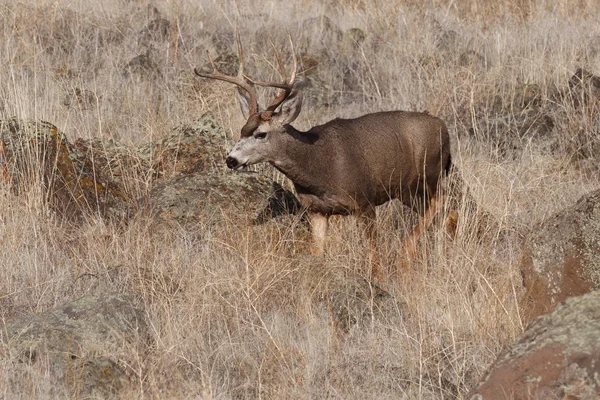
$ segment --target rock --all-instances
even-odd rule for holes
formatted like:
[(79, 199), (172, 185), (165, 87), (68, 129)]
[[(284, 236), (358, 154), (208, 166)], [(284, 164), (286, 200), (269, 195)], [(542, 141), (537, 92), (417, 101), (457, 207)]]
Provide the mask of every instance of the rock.
[(300, 210), (300, 204), (294, 195), (269, 178), (252, 172), (234, 172), (226, 169), (225, 162), (227, 151), (231, 144), (223, 130), (211, 115), (205, 114), (193, 123), (180, 125), (168, 136), (142, 147), (139, 152), (144, 159), (151, 159), (152, 170), (155, 177), (161, 178), (162, 182), (151, 190), (145, 202), (155, 217), (169, 225), (173, 223), (179, 226), (192, 227), (200, 222), (211, 223), (221, 220), (225, 211), (254, 218), (254, 223), (263, 223), (270, 219), (286, 214), (294, 214)]
[(569, 94), (575, 105), (583, 105), (588, 103), (591, 101), (597, 102), (600, 98), (600, 77), (597, 76), (586, 70), (579, 68), (569, 80), (568, 84)]
[(466, 398), (473, 400), (518, 399), (572, 399), (591, 400), (600, 398), (600, 362), (600, 291), (569, 299), (557, 307), (554, 311), (535, 320), (517, 342), (501, 353), (485, 375)]
[(144, 54), (140, 54), (132, 58), (125, 66), (123, 70), (123, 76), (127, 78), (131, 78), (138, 82), (145, 80), (153, 80), (162, 76), (159, 66), (152, 60), (151, 48), (147, 50)]
[[(107, 45), (121, 45), (126, 35), (127, 27), (124, 21), (118, 18), (113, 19), (113, 23), (107, 25), (105, 19), (100, 16), (93, 16), (88, 12), (79, 12), (72, 9), (65, 8), (58, 12), (54, 6), (48, 3), (37, 3), (6, 6), (14, 19), (9, 24), (16, 26), (27, 26), (28, 30), (21, 32), (23, 40), (33, 40), (43, 51), (51, 57), (59, 57), (64, 56), (66, 60), (73, 61), (73, 55), (78, 54), (78, 64), (85, 64), (84, 69), (97, 66), (97, 61), (104, 58), (99, 56), (106, 49)], [(46, 23), (34, 23), (41, 14), (47, 16)]]
[(527, 111), (512, 114), (502, 115), (495, 118), (488, 118), (482, 119), (478, 125), (469, 129), (469, 133), (479, 139), (483, 139), (486, 142), (491, 142), (498, 150), (500, 156), (508, 158), (513, 157), (517, 157), (526, 148), (525, 143), (530, 147), (536, 147), (544, 149), (552, 149), (556, 144), (557, 138), (554, 134), (555, 121), (549, 114), (539, 109), (534, 108)]
[(231, 144), (222, 128), (210, 114), (205, 114), (190, 124), (183, 124), (173, 129), (172, 133), (154, 142), (141, 146), (138, 151), (142, 159), (149, 160), (154, 176), (158, 178), (169, 178), (181, 174), (189, 174), (200, 172), (224, 171), (227, 151)]
[(581, 198), (575, 205), (560, 212), (533, 228), (525, 243), (520, 265), (524, 285), (527, 290), (524, 306), (525, 314), (534, 317), (554, 309), (555, 305), (569, 297), (583, 294), (600, 288), (600, 189)]
[(355, 48), (363, 43), (367, 37), (367, 35), (362, 29), (358, 28), (351, 28), (344, 32), (343, 37), (344, 47), (350, 47)]
[(278, 50), (284, 54), (284, 59), (290, 55), (289, 48), (288, 34), (291, 34), (294, 42), (294, 47), (297, 53), (316, 53), (322, 55), (329, 55), (334, 57), (339, 54), (340, 49), (344, 44), (344, 33), (330, 18), (325, 15), (314, 17), (310, 17), (296, 22), (284, 21), (280, 22), (270, 19), (264, 22), (262, 26), (256, 30), (254, 42), (261, 46), (256, 50), (260, 51), (263, 48), (272, 53), (271, 47), (268, 43), (273, 43)]
[(300, 208), (299, 202), (291, 192), (287, 191), (270, 179), (255, 173), (247, 172), (213, 173), (198, 172), (190, 174), (182, 174), (166, 181), (152, 189), (147, 199), (148, 205), (155, 217), (169, 225), (174, 224), (185, 227), (192, 227), (198, 223), (209, 224), (223, 220), (223, 211), (227, 211), (230, 216), (255, 216), (255, 222), (260, 223), (283, 214), (292, 214), (297, 212)]
[(435, 27), (435, 31), (436, 35), (435, 40), (435, 45), (438, 50), (445, 53), (453, 53), (458, 50), (461, 39), (457, 32), (453, 30), (444, 30), (439, 23)]
[(226, 148), (231, 144), (224, 131), (210, 114), (206, 114), (190, 124), (183, 124), (173, 129), (171, 133), (153, 142), (147, 143), (136, 148), (126, 146), (115, 141), (98, 138), (88, 139), (77, 138), (73, 146), (80, 153), (93, 160), (95, 169), (103, 176), (108, 176), (117, 181), (125, 184), (124, 180), (128, 177), (143, 177), (148, 174), (147, 181), (151, 181), (171, 178), (180, 174), (189, 174), (200, 172), (225, 171)]
[(76, 153), (92, 162), (96, 173), (113, 181), (120, 187), (125, 188), (131, 185), (131, 180), (141, 180), (145, 182), (150, 181), (150, 174), (153, 160), (149, 158), (149, 154), (142, 154), (138, 149), (124, 145), (112, 139), (96, 138), (87, 139), (85, 138), (77, 138), (72, 145)]
[(587, 43), (583, 48), (585, 53), (589, 58), (590, 59), (594, 59), (599, 57), (600, 55), (600, 34), (596, 34), (589, 38), (589, 39)]
[[(300, 73), (304, 76), (318, 76), (318, 70), (320, 66), (325, 65), (323, 57), (319, 54), (315, 54), (307, 53), (303, 52), (298, 55), (298, 59), (300, 64)], [(295, 88), (299, 88), (297, 83), (296, 84)], [(297, 81), (298, 83), (300, 77), (297, 77)]]
[[(234, 46), (235, 42), (235, 36), (233, 31), (229, 29), (222, 29), (220, 30), (214, 30), (211, 35), (211, 42), (216, 50), (217, 54), (227, 53), (231, 52)], [(238, 62), (233, 65), (237, 66)]]
[(301, 39), (297, 46), (299, 48), (310, 49), (329, 48), (336, 47), (342, 41), (344, 34), (342, 30), (328, 17), (324, 15), (320, 15), (322, 16), (306, 18), (298, 24), (298, 29)]
[(488, 68), (489, 65), (487, 59), (478, 52), (473, 50), (467, 50), (460, 55), (458, 59), (458, 65), (465, 68), (479, 69), (482, 70)]
[(529, 107), (535, 107), (541, 105), (542, 95), (542, 90), (540, 86), (536, 84), (523, 84), (517, 86), (515, 90), (515, 98), (513, 102), (513, 108), (519, 110), (523, 110)]
[[(176, 128), (168, 136), (136, 148), (124, 146), (111, 140), (95, 139), (78, 139), (72, 144), (50, 123), (16, 120), (0, 121), (0, 171), (18, 192), (31, 184), (31, 178), (41, 179), (48, 194), (49, 205), (60, 215), (72, 219), (94, 212), (110, 220), (127, 221), (138, 205), (150, 205), (159, 219), (173, 221), (185, 225), (218, 215), (224, 210), (235, 210), (251, 214), (259, 224), (283, 214), (295, 213), (301, 208), (296, 197), (269, 178), (251, 173), (233, 173), (225, 168), (226, 148), (231, 147), (224, 131), (208, 113), (191, 124), (184, 124)], [(148, 198), (135, 204), (127, 193), (136, 193), (131, 187), (140, 181), (152, 184), (159, 182), (150, 192)]]
[(96, 108), (98, 103), (97, 98), (95, 93), (89, 90), (85, 89), (78, 88), (74, 88), (66, 93), (63, 99), (62, 104), (67, 107), (72, 107), (77, 108), (81, 110), (85, 110), (89, 109)]
[(296, 81), (295, 88), (302, 91), (303, 95), (303, 105), (308, 108), (318, 107), (316, 108), (324, 107), (326, 108), (340, 103), (341, 99), (340, 91), (335, 90), (324, 80), (315, 75), (299, 76)]
[(600, 157), (600, 135), (598, 131), (600, 116), (600, 77), (579, 68), (574, 75), (562, 86), (551, 86), (542, 90), (541, 86), (534, 83), (518, 84), (511, 90), (514, 94), (508, 102), (495, 92), (482, 93), (473, 108), (477, 116), (474, 119), (466, 107), (459, 107), (462, 121), (476, 120), (476, 124), (470, 128), (469, 132), (487, 146), (491, 144), (501, 158), (519, 158), (525, 149), (547, 154), (553, 154), (569, 158), (572, 163), (577, 164), (581, 161), (595, 168), (594, 164)]
[(21, 317), (7, 324), (0, 331), (0, 339), (5, 344), (6, 352), (2, 357), (6, 357), (13, 362), (16, 368), (28, 373), (28, 366), (37, 365), (41, 368), (47, 368), (58, 390), (69, 391), (81, 397), (91, 396), (95, 398), (114, 397), (130, 384), (124, 366), (129, 364), (128, 353), (138, 357), (144, 353), (149, 339), (149, 332), (144, 313), (136, 307), (128, 296), (118, 293), (99, 293), (86, 296), (57, 308), (40, 314)]
[(170, 21), (166, 19), (159, 16), (155, 18), (150, 21), (139, 31), (138, 36), (138, 45), (143, 46), (150, 46), (154, 42), (159, 42), (167, 40), (170, 36), (171, 29), (171, 25)]
[[(236, 76), (238, 71), (239, 61), (238, 55), (229, 50), (222, 52), (212, 59), (215, 65), (215, 66), (220, 73), (231, 76)], [(206, 62), (204, 65), (199, 68), (199, 72), (210, 73), (214, 72), (212, 66), (210, 62)], [(201, 81), (208, 82), (212, 82), (203, 80)]]
[[(391, 303), (396, 302), (387, 292), (378, 287), (371, 285), (366, 279), (356, 276), (350, 276), (340, 280), (333, 279), (326, 288), (322, 291), (321, 295), (331, 316), (331, 320), (338, 334), (344, 334), (349, 332), (354, 326), (367, 324), (371, 322), (377, 311), (384, 315), (383, 309)], [(396, 303), (396, 307), (400, 304)]]
[(302, 209), (302, 205), (293, 193), (285, 189), (275, 182), (271, 182), (271, 190), (267, 199), (266, 198), (266, 203), (259, 212), (254, 221), (257, 224), (262, 224), (271, 219), (273, 219), (283, 215), (294, 215), (299, 213)]
[(41, 181), (45, 189), (46, 199), (53, 210), (62, 216), (71, 219), (76, 219), (87, 213), (98, 213), (104, 217), (112, 219), (124, 219), (130, 215), (131, 210), (128, 197), (122, 187), (106, 176), (102, 176), (95, 168), (91, 160), (84, 154), (80, 153), (68, 141), (65, 135), (50, 123), (41, 121), (13, 119), (0, 121), (0, 166), (3, 177), (11, 183), (14, 190), (18, 192), (24, 191), (35, 182)]

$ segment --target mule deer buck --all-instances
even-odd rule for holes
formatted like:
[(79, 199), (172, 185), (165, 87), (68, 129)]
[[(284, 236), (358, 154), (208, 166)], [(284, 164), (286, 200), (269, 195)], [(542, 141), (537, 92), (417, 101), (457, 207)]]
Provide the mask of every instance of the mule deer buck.
[[(420, 210), (423, 215), (408, 240), (409, 253), (415, 251), (417, 237), (429, 226), (443, 201), (437, 193), (438, 181), (449, 170), (451, 163), (448, 131), (443, 121), (426, 113), (400, 111), (378, 112), (351, 119), (336, 119), (303, 132), (290, 125), (300, 114), (303, 94), (294, 88), (297, 62), (291, 38), (293, 69), (291, 77), (287, 79), (281, 56), (275, 51), (283, 82), (262, 82), (253, 80), (243, 73), (243, 49), (238, 35), (239, 68), (237, 77), (220, 74), (209, 54), (209, 59), (213, 69), (211, 74), (194, 69), (197, 76), (233, 83), (238, 87), (238, 102), (247, 121), (241, 130), (241, 137), (226, 159), (227, 167), (236, 169), (262, 162), (269, 162), (292, 181), (302, 206), (309, 214), (313, 239), (313, 253), (320, 253), (323, 249), (328, 227), (328, 217), (335, 214), (359, 216), (364, 221), (371, 238), (374, 234), (375, 207), (395, 198), (416, 209), (425, 204)], [(258, 104), (254, 85), (277, 88), (283, 90), (265, 109)], [(372, 273), (373, 280), (387, 281), (387, 273), (375, 262)]]

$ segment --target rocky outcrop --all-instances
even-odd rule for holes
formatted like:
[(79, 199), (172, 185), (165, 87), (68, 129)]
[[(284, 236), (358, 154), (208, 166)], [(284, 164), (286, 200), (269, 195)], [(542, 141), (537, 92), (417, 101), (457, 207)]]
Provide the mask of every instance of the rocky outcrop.
[(119, 293), (100, 293), (86, 296), (57, 308), (40, 314), (21, 317), (7, 324), (0, 329), (0, 341), (6, 351), (0, 351), (0, 356), (13, 364), (14, 368), (23, 374), (32, 373), (30, 367), (35, 365), (51, 372), (53, 389), (57, 395), (67, 393), (81, 397), (105, 398), (114, 397), (122, 390), (126, 389), (130, 383), (126, 368), (132, 354), (136, 357), (143, 356), (150, 339), (148, 328), (144, 313), (135, 306), (131, 298)]
[[(600, 77), (586, 70), (579, 68), (564, 84), (556, 87), (544, 87), (534, 83), (517, 84), (513, 87), (496, 88), (488, 93), (482, 92), (472, 108), (458, 107), (466, 125), (471, 127), (465, 130), (469, 136), (484, 145), (488, 153), (490, 144), (496, 151), (496, 155), (503, 159), (519, 159), (524, 151), (529, 151), (566, 156), (578, 167), (588, 174), (597, 175), (600, 171), (600, 136), (597, 129), (600, 118)], [(509, 97), (498, 95), (498, 91), (507, 91), (513, 95)]]
[[(13, 119), (0, 121), (0, 172), (18, 193), (39, 182), (43, 184), (46, 201), (56, 213), (70, 220), (76, 220), (87, 214), (99, 215), (113, 221), (125, 222), (137, 211), (148, 206), (161, 222), (172, 221), (181, 225), (210, 219), (205, 216), (220, 214), (224, 209), (256, 217), (256, 222), (262, 222), (280, 215), (294, 213), (301, 208), (294, 195), (269, 178), (256, 173), (234, 173), (225, 168), (226, 149), (232, 146), (224, 131), (211, 115), (206, 114), (194, 122), (176, 127), (169, 135), (136, 148), (123, 145), (111, 140), (96, 138), (90, 139), (78, 138), (73, 144), (53, 125), (48, 122)], [(144, 199), (133, 201), (132, 196), (145, 183), (152, 188)]]
[(157, 141), (144, 146), (139, 150), (143, 158), (152, 160), (151, 167), (155, 178), (162, 178), (160, 183), (150, 191), (146, 201), (153, 214), (159, 221), (186, 227), (190, 227), (200, 222), (204, 224), (222, 220), (224, 210), (230, 211), (235, 215), (245, 215), (260, 223), (284, 214), (295, 214), (301, 207), (294, 195), (269, 178), (254, 172), (235, 172), (227, 170), (225, 166), (226, 149), (231, 145), (224, 131), (211, 115), (205, 115), (196, 121), (176, 127), (171, 134)]
[(231, 142), (227, 137), (224, 130), (210, 114), (205, 114), (195, 121), (175, 127), (169, 134), (153, 142), (141, 146), (137, 152), (144, 160), (150, 160), (150, 166), (155, 178), (170, 178), (181, 174), (220, 172), (225, 170), (225, 161), (227, 150), (231, 146)]
[(580, 295), (600, 288), (600, 189), (583, 197), (573, 206), (558, 213), (535, 227), (525, 242), (520, 266), (527, 294), (524, 304), (525, 314), (535, 317), (551, 310), (560, 302), (568, 297)]
[(584, 69), (578, 68), (571, 78), (569, 78), (567, 95), (570, 97), (577, 106), (582, 105), (587, 105), (591, 102), (597, 103), (600, 99), (600, 77), (595, 75)]
[(469, 133), (472, 137), (479, 138), (483, 138), (487, 141), (493, 143), (494, 147), (498, 149), (498, 154), (504, 158), (515, 157), (519, 155), (524, 149), (523, 143), (527, 141), (531, 141), (539, 148), (551, 149), (556, 143), (557, 139), (553, 132), (555, 125), (554, 119), (548, 114), (537, 108), (533, 108), (529, 110), (515, 114), (509, 114), (483, 120), (477, 125), (469, 129)]
[(556, 308), (553, 312), (536, 319), (517, 342), (499, 356), (476, 387), (466, 398), (473, 400), (569, 399), (592, 400), (600, 397), (600, 365), (598, 361), (600, 357), (600, 292), (593, 292), (586, 295), (570, 299)]
[(148, 203), (155, 218), (170, 225), (174, 224), (185, 227), (190, 227), (199, 223), (205, 224), (212, 223), (222, 220), (224, 210), (230, 211), (230, 215), (245, 215), (259, 224), (269, 219), (282, 215), (296, 213), (300, 207), (299, 202), (291, 192), (285, 190), (275, 182), (259, 174), (250, 172), (232, 172), (230, 173), (203, 173), (183, 174), (168, 180), (152, 189), (148, 197)]
[(0, 121), (0, 165), (3, 178), (11, 183), (16, 192), (23, 191), (38, 181), (43, 184), (46, 199), (53, 209), (62, 216), (72, 219), (90, 213), (98, 213), (106, 218), (119, 219), (127, 218), (131, 213), (130, 199), (124, 189), (109, 177), (102, 174), (94, 167), (92, 160), (71, 145), (64, 134), (58, 130), (56, 126), (43, 121), (12, 119)]

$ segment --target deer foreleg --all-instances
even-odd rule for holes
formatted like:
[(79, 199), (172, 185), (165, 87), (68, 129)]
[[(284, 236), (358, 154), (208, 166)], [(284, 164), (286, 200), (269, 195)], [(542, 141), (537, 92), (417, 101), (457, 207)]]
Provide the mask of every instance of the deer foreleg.
[(405, 246), (408, 258), (413, 259), (417, 252), (417, 246), (419, 238), (432, 224), (435, 217), (444, 205), (445, 196), (441, 195), (437, 195), (432, 197), (428, 208), (415, 227), (412, 232), (405, 241)]
[(375, 209), (371, 208), (370, 210), (364, 211), (357, 216), (363, 231), (366, 235), (369, 241), (370, 246), (373, 247), (376, 245), (377, 236), (376, 223), (376, 216)]
[(313, 239), (313, 242), (311, 250), (313, 254), (318, 255), (322, 253), (324, 249), (326, 236), (327, 236), (328, 224), (328, 216), (320, 213), (311, 213), (309, 216), (310, 219), (311, 231)]
[(371, 267), (371, 279), (379, 284), (383, 284), (387, 283), (388, 277), (387, 270), (382, 266), (377, 247), (377, 238), (376, 215), (375, 208), (371, 208), (360, 214), (359, 219), (369, 242), (369, 256)]

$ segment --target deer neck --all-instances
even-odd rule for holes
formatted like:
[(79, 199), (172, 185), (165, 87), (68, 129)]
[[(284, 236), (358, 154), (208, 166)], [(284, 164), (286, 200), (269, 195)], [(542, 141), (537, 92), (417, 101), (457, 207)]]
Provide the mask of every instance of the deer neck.
[(304, 188), (309, 191), (316, 191), (320, 181), (319, 177), (325, 167), (321, 161), (323, 159), (320, 153), (321, 148), (320, 138), (317, 133), (310, 132), (301, 132), (289, 125), (285, 125), (286, 131), (282, 136), (282, 146), (277, 158), (272, 161), (272, 165), (285, 175), (298, 187)]

